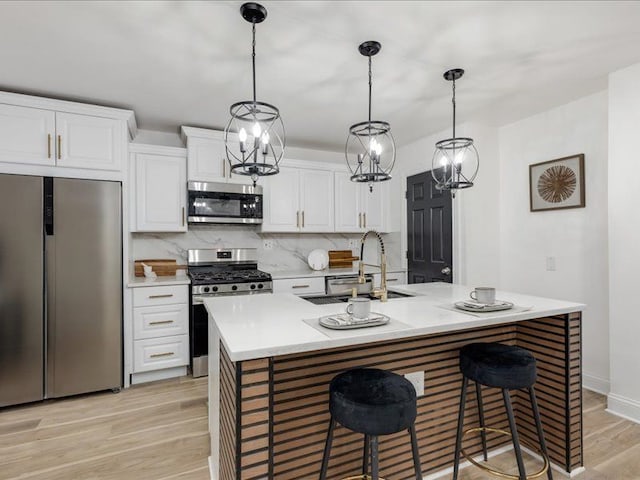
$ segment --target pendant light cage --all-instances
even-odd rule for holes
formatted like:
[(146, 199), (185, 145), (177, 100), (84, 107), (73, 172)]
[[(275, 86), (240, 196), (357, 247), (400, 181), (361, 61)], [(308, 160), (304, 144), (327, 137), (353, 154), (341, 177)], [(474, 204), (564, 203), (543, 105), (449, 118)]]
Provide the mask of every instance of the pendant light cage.
[(231, 117), (224, 131), (224, 137), (226, 157), (232, 173), (250, 176), (255, 184), (259, 177), (279, 174), (279, 163), (284, 154), (285, 144), (285, 131), (283, 122), (278, 108), (268, 103), (257, 101), (256, 97), (255, 40), (256, 24), (264, 21), (268, 13), (263, 6), (252, 2), (242, 5), (240, 10), (244, 19), (252, 24), (252, 62), (253, 84), (253, 100), (243, 101), (235, 103), (229, 108)]
[(472, 187), (479, 168), (479, 155), (472, 138), (456, 136), (456, 116), (455, 83), (465, 72), (461, 69), (455, 69), (445, 72), (444, 78), (452, 82), (453, 134), (451, 138), (443, 139), (435, 144), (435, 151), (433, 156), (431, 173), (436, 183), (436, 188), (442, 190), (458, 190)]
[(374, 183), (390, 180), (395, 161), (396, 150), (390, 124), (386, 122), (371, 119), (372, 79), (372, 56), (376, 55), (381, 49), (380, 43), (375, 41), (369, 41), (359, 45), (359, 50), (362, 55), (368, 57), (369, 69), (369, 115), (367, 121), (357, 123), (349, 127), (349, 133), (345, 147), (345, 156), (348, 167), (351, 173), (351, 182), (369, 183), (371, 191)]

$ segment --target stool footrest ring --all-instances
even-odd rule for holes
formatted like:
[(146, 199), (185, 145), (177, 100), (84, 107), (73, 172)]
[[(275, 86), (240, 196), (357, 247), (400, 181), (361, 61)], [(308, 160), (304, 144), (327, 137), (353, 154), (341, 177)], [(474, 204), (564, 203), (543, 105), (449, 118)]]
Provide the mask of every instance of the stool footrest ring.
[[(343, 480), (372, 480), (373, 477), (369, 475), (355, 475), (357, 476), (352, 476), (342, 479)], [(386, 480), (381, 477), (379, 477), (379, 480)]]
[[(496, 469), (484, 463), (481, 463), (472, 458), (462, 447), (460, 452), (469, 462), (495, 476), (512, 480), (519, 480), (521, 476), (506, 473)], [(543, 459), (543, 467), (537, 472), (526, 476), (526, 480), (532, 480), (540, 477), (544, 475), (550, 467), (550, 463), (548, 457), (538, 448), (520, 439), (520, 444), (525, 446), (532, 450), (537, 452)], [(479, 427), (466, 430), (463, 434), (463, 438), (467, 435), (473, 433), (480, 432), (495, 433), (507, 436), (512, 437), (511, 433), (504, 430), (488, 427)], [(351, 477), (355, 479), (360, 477)]]

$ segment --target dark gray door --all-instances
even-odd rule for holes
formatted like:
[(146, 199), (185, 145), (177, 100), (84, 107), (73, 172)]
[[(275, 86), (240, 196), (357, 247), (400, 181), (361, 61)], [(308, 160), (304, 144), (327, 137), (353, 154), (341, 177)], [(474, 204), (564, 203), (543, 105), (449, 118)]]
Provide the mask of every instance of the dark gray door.
[(407, 178), (407, 196), (408, 274), (408, 283), (443, 282), (452, 282), (452, 201), (450, 192), (436, 189), (430, 170)]
[(43, 399), (43, 356), (44, 346), (43, 323), (44, 319), (43, 302), (43, 219), (42, 178), (17, 175), (0, 175), (0, 407)]

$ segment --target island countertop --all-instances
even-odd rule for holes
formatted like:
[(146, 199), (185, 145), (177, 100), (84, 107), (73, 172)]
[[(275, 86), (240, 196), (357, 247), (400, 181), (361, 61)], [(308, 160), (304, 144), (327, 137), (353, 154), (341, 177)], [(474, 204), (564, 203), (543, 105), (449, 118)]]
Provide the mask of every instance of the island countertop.
[(386, 329), (378, 327), (341, 331), (339, 335), (331, 336), (308, 324), (303, 320), (317, 319), (322, 316), (345, 312), (345, 304), (315, 305), (292, 294), (265, 294), (241, 296), (215, 297), (204, 302), (228, 354), (231, 361), (241, 361), (287, 354), (321, 350), (339, 347), (489, 326), (582, 311), (586, 305), (576, 303), (501, 291), (497, 291), (496, 298), (514, 303), (515, 307), (526, 307), (525, 312), (521, 309), (476, 315), (448, 309), (455, 302), (467, 299), (472, 287), (445, 283), (397, 285), (388, 290), (413, 295), (413, 297), (391, 299), (385, 303), (373, 300), (371, 310), (389, 316), (392, 321), (400, 322), (397, 329)]

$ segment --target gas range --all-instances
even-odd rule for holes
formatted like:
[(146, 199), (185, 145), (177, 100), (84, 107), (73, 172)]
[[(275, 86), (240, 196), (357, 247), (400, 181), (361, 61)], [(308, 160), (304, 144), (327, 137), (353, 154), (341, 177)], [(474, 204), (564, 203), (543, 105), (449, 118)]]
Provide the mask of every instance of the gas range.
[(192, 295), (206, 296), (263, 293), (272, 293), (272, 280), (271, 275), (257, 269), (257, 249), (201, 249), (188, 251), (188, 273), (192, 281)]

